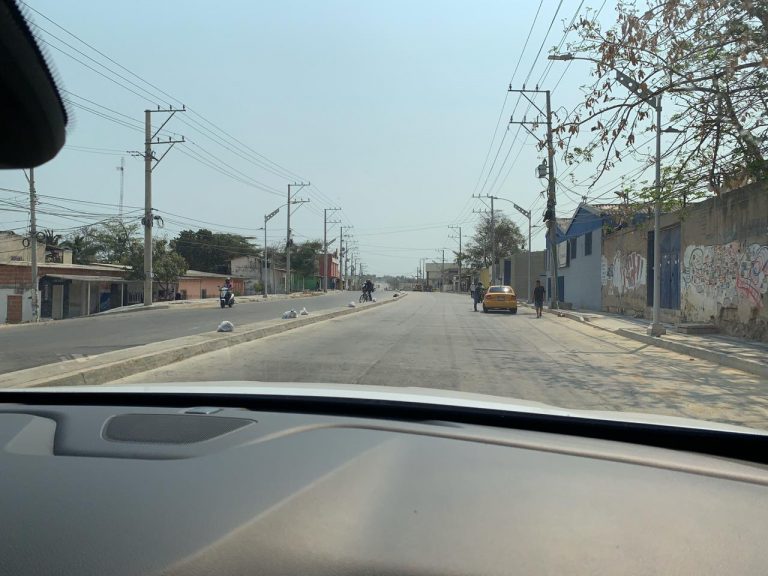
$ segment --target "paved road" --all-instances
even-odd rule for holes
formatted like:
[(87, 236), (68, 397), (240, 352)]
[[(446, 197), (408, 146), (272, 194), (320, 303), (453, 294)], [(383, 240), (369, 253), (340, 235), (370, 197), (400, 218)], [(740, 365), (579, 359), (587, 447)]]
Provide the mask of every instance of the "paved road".
[(517, 316), (504, 313), (487, 314), (473, 312), (469, 298), (455, 295), (410, 293), (402, 302), (343, 318), (339, 318), (209, 354), (119, 381), (123, 383), (192, 382), (210, 380), (245, 380), (315, 382), (432, 387), (484, 393), (534, 400), (569, 408), (617, 410), (684, 416), (768, 428), (768, 385), (758, 377), (643, 344), (563, 318), (547, 315), (538, 320), (530, 310), (521, 308)]
[(220, 309), (217, 300), (211, 299), (210, 306), (198, 307), (175, 305), (170, 308), (111, 314), (43, 323), (36, 325), (5, 326), (0, 329), (0, 374), (64, 360), (84, 357), (116, 350), (215, 330), (222, 320), (232, 320), (236, 325), (277, 318), (287, 309), (306, 306), (309, 311), (315, 311), (339, 308), (358, 297), (357, 293), (329, 293), (329, 294), (294, 300), (269, 300), (265, 302), (239, 302), (231, 309)]

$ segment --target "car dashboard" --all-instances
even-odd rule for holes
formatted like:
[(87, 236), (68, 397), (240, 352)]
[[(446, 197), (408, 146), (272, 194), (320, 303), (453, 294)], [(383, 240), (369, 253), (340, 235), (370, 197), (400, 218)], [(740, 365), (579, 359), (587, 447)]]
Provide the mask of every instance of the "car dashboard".
[(344, 415), (353, 405), (317, 410), (233, 398), (173, 395), (158, 403), (154, 395), (92, 395), (87, 403), (53, 394), (25, 396), (16, 392), (0, 405), (0, 513), (4, 527), (0, 545), (0, 574), (114, 575), (293, 574), (469, 575), (518, 574), (764, 574), (768, 561), (768, 472), (764, 464), (653, 446), (507, 426), (433, 418), (425, 411), (412, 418), (400, 415)]

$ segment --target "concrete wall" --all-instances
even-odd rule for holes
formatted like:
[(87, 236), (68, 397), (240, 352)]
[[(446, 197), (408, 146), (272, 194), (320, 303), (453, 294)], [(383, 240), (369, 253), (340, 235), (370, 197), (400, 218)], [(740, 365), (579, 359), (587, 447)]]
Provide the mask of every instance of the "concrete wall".
[(539, 279), (545, 272), (545, 261), (546, 253), (543, 249), (542, 251), (535, 251), (531, 253), (531, 263), (530, 290), (528, 279), (528, 251), (516, 254), (511, 258), (502, 262), (502, 272), (506, 271), (506, 262), (510, 261), (510, 284), (518, 297), (527, 300), (532, 298), (532, 292), (536, 279)]
[[(0, 263), (16, 261), (24, 261), (29, 262), (31, 259), (31, 248), (23, 246), (24, 237), (13, 233), (2, 232), (0, 235)], [(37, 259), (39, 264), (45, 263), (45, 244), (37, 243)]]
[(699, 204), (685, 216), (682, 228), (681, 282), (681, 314), (687, 322), (713, 322), (725, 333), (768, 341), (768, 183), (763, 182), (747, 186)]
[(610, 234), (602, 239), (602, 254), (600, 258), (600, 272), (599, 272), (603, 310), (638, 317), (645, 317), (647, 293), (647, 274), (648, 270), (647, 251), (647, 237), (648, 223), (638, 226), (632, 227)]
[[(756, 183), (688, 207), (680, 213), (662, 215), (662, 229), (679, 223), (681, 230), (680, 263), (680, 311), (662, 310), (662, 320), (687, 323), (713, 323), (724, 333), (768, 342), (768, 205), (768, 184)], [(615, 232), (603, 238), (603, 255), (601, 266), (602, 308), (607, 311), (649, 318), (651, 310), (646, 306), (647, 292), (647, 272), (652, 263), (647, 261), (647, 235), (652, 226), (650, 222)]]

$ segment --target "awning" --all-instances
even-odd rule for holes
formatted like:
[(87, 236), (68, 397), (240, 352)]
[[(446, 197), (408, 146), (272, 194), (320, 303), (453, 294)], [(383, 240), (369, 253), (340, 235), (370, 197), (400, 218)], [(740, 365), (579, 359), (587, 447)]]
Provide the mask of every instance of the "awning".
[(120, 283), (128, 283), (129, 281), (122, 277), (100, 276), (72, 275), (60, 274), (45, 274), (42, 278), (54, 278), (58, 279), (88, 282), (97, 282)]

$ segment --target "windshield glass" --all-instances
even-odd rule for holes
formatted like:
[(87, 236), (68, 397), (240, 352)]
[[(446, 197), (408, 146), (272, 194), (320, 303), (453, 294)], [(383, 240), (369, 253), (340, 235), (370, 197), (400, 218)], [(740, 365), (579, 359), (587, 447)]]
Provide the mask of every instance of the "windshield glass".
[(28, 0), (24, 11), (62, 86), (61, 94), (72, 120), (64, 147), (54, 159), (33, 170), (0, 170), (0, 388), (63, 384), (100, 365), (100, 384), (271, 382), (370, 385), (482, 394), (569, 408), (683, 417), (768, 430), (768, 100), (766, 16), (756, 3), (651, 0), (641, 6), (615, 0), (551, 3), (235, 1), (222, 10), (184, 2), (135, 2), (117, 18), (111, 2)]

